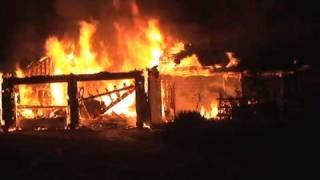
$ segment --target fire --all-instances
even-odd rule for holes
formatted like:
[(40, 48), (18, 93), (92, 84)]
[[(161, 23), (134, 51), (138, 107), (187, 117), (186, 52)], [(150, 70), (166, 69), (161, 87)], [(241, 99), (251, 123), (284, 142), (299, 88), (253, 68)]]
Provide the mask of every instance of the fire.
[[(179, 64), (175, 63), (174, 56), (185, 50), (185, 44), (169, 36), (164, 34), (161, 30), (159, 21), (155, 18), (147, 19), (141, 16), (139, 9), (135, 1), (132, 1), (130, 10), (131, 10), (132, 19), (123, 21), (122, 19), (115, 19), (110, 26), (115, 32), (115, 37), (105, 39), (97, 40), (97, 35), (99, 27), (99, 23), (95, 21), (81, 21), (79, 24), (79, 36), (77, 40), (67, 37), (61, 38), (56, 36), (52, 36), (47, 39), (45, 45), (46, 57), (50, 59), (52, 63), (52, 70), (49, 75), (76, 74), (87, 74), (98, 73), (103, 71), (116, 72), (123, 72), (137, 69), (141, 70), (147, 68), (151, 68), (158, 65), (161, 74), (188, 76), (207, 76), (214, 68), (207, 66), (202, 66), (196, 54), (192, 54), (180, 60)], [(19, 85), (19, 105), (44, 105), (67, 106), (67, 85), (63, 83), (54, 83), (49, 85), (44, 85), (43, 88), (50, 91), (51, 95), (46, 96), (44, 100), (35, 97), (33, 93), (33, 86), (29, 85)], [(128, 117), (135, 117), (135, 94), (133, 93), (104, 113), (106, 114), (124, 114)], [(124, 84), (133, 84), (132, 80), (122, 80), (124, 81), (99, 82), (94, 85), (89, 85), (86, 83), (79, 83), (78, 87), (84, 87), (87, 95), (107, 89), (112, 91), (115, 86), (120, 87)], [(212, 118), (217, 115), (217, 102), (213, 100), (210, 107), (202, 107), (200, 111), (205, 117)], [(112, 101), (117, 98), (117, 94), (111, 94), (111, 96), (103, 96), (99, 98), (107, 107)], [(240, 62), (230, 53), (227, 54), (231, 62), (226, 67), (231, 67), (235, 66)], [(22, 111), (23, 117), (34, 117), (35, 115), (32, 110), (27, 109)], [(18, 68), (16, 72), (18, 77), (23, 77), (28, 74)], [(114, 1), (115, 8), (119, 8), (119, 1)]]
[(216, 118), (218, 114), (218, 106), (216, 102), (217, 101), (212, 101), (210, 106), (209, 110), (206, 110), (204, 106), (201, 106), (200, 113), (203, 116), (209, 119)]
[(166, 53), (161, 57), (160, 62), (160, 72), (163, 74), (171, 75), (186, 76), (207, 76), (209, 75), (212, 68), (208, 66), (209, 67), (204, 67), (200, 62), (198, 57), (196, 54), (192, 54), (183, 58), (179, 60), (181, 62), (177, 63), (174, 60), (176, 55), (184, 51), (185, 51), (185, 44), (181, 42), (178, 42), (173, 45), (174, 46), (168, 47), (167, 46)]
[(240, 60), (235, 57), (235, 53), (231, 52), (226, 52), (226, 54), (229, 60), (229, 62), (226, 66), (226, 68), (236, 67), (240, 64)]
[(181, 60), (180, 64), (177, 65), (177, 67), (202, 67), (202, 66), (199, 61), (197, 56), (194, 54), (191, 56), (189, 56)]
[(54, 95), (53, 102), (54, 105), (65, 105), (66, 103), (66, 96), (64, 89), (65, 91), (66, 86), (65, 84), (57, 83), (54, 83), (50, 84), (51, 91)]
[(151, 19), (146, 22), (139, 19), (134, 21), (133, 27), (129, 29), (124, 25), (120, 23), (115, 23), (114, 26), (117, 32), (118, 46), (118, 50), (117, 54), (121, 57), (123, 57), (123, 65), (118, 69), (121, 71), (126, 71), (134, 69), (143, 69), (147, 67), (152, 67), (159, 64), (159, 59), (163, 53), (163, 47), (165, 47), (165, 43), (162, 35), (159, 28), (158, 21), (155, 19)]
[(34, 115), (32, 110), (30, 109), (23, 109), (21, 113), (21, 115), (22, 113), (24, 117), (29, 118), (34, 118)]
[[(107, 67), (109, 65), (105, 64), (109, 61), (104, 61), (104, 64), (98, 63), (96, 59), (96, 53), (92, 51), (91, 44), (91, 40), (96, 30), (96, 26), (95, 24), (82, 21), (80, 24), (80, 36), (77, 44), (74, 42), (72, 42), (68, 39), (59, 40), (57, 37), (50, 37), (46, 42), (46, 55), (53, 59), (54, 67), (54, 75), (63, 74), (71, 74), (69, 73), (78, 74), (90, 74), (100, 72), (104, 70), (103, 67)], [(80, 52), (75, 52), (77, 47)]]
[[(47, 39), (45, 45), (46, 55), (52, 62), (53, 69), (50, 75), (73, 74), (87, 74), (98, 73), (104, 71), (114, 72), (121, 71), (130, 71), (136, 69), (142, 69), (159, 65), (159, 60), (162, 55), (165, 45), (165, 41), (159, 27), (159, 23), (157, 19), (146, 19), (140, 15), (138, 7), (134, 1), (130, 4), (133, 18), (132, 23), (129, 24), (125, 21), (118, 19), (113, 22), (113, 27), (116, 33), (116, 40), (115, 49), (108, 48), (108, 39), (97, 43), (100, 45), (98, 46), (94, 39), (100, 24), (96, 22), (81, 21), (79, 24), (80, 28), (78, 41), (71, 38), (60, 38), (56, 36), (52, 36)], [(62, 83), (53, 83), (48, 87), (52, 95), (47, 100), (47, 104), (59, 106), (67, 106), (67, 85)], [(133, 93), (127, 97), (106, 112), (106, 114), (116, 113), (119, 114), (124, 114), (128, 117), (135, 117), (135, 94)], [(19, 104), (30, 105), (43, 105), (39, 98), (35, 98), (32, 90), (32, 86), (28, 85), (19, 85)], [(112, 90), (114, 86), (121, 87), (124, 83), (129, 84), (133, 84), (132, 80), (125, 80), (123, 81), (98, 83), (98, 87), (90, 86), (86, 88), (86, 95), (105, 88)], [(32, 117), (33, 112), (27, 109), (20, 113), (25, 117)], [(107, 96), (102, 96), (100, 99), (107, 105), (111, 103), (111, 99)], [(18, 77), (27, 76), (19, 67), (16, 73)], [(112, 94), (114, 100), (117, 98), (115, 94)], [(80, 88), (86, 85), (80, 83)]]

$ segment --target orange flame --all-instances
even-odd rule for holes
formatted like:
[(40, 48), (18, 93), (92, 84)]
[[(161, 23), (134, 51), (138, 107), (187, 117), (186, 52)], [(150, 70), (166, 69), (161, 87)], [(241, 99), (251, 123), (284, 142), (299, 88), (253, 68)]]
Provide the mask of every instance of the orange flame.
[(206, 110), (204, 106), (201, 107), (200, 112), (201, 115), (209, 119), (214, 118), (216, 118), (218, 114), (218, 106), (216, 101), (212, 101), (210, 106), (209, 110)]
[[(105, 71), (115, 72), (116, 71), (129, 71), (137, 69), (151, 68), (158, 65), (160, 73), (174, 75), (202, 75), (207, 76), (212, 69), (202, 67), (196, 54), (181, 59), (179, 64), (174, 63), (174, 56), (185, 49), (184, 43), (177, 41), (173, 41), (167, 42), (173, 37), (167, 38), (161, 31), (158, 19), (146, 19), (140, 15), (140, 11), (135, 1), (132, 1), (130, 8), (133, 18), (132, 23), (127, 23), (120, 20), (115, 20), (110, 28), (114, 28), (116, 35), (116, 43), (111, 45), (115, 48), (111, 50), (106, 43), (109, 40), (99, 42), (99, 49), (94, 45), (98, 44), (94, 40), (99, 24), (96, 22), (81, 21), (79, 38), (75, 41), (70, 38), (59, 38), (53, 35), (47, 39), (45, 45), (46, 55), (52, 62), (53, 68), (50, 75), (72, 74), (90, 74)], [(47, 104), (63, 106), (67, 105), (67, 88), (66, 84), (60, 83), (55, 83), (47, 86), (52, 95), (47, 98)], [(111, 108), (105, 113), (110, 114), (114, 112), (118, 114), (124, 114), (128, 117), (135, 117), (136, 115), (134, 108), (135, 104), (135, 94), (133, 93), (118, 104)], [(20, 104), (31, 105), (44, 105), (38, 98), (34, 98), (33, 87), (29, 85), (19, 85)], [(131, 84), (132, 80), (126, 80), (114, 82), (101, 82), (94, 86), (87, 86), (87, 93), (102, 89), (112, 89), (115, 85), (119, 87), (124, 83)], [(212, 103), (210, 108), (201, 110), (202, 114), (207, 117), (215, 117), (217, 113), (216, 103)], [(107, 105), (111, 103), (110, 97), (102, 95), (101, 100)], [(35, 114), (31, 111), (27, 110), (22, 112), (22, 116), (29, 117)], [(18, 77), (23, 77), (26, 75), (19, 67), (16, 72)], [(113, 1), (115, 8), (119, 8), (119, 1), (115, 0)], [(232, 61), (233, 56), (230, 56), (230, 61), (234, 65), (236, 61)], [(114, 100), (116, 94), (112, 94)]]
[[(114, 21), (114, 26), (117, 36), (117, 52), (110, 52), (108, 48), (103, 48), (98, 51), (93, 47), (93, 38), (99, 25), (94, 22), (90, 22), (80, 21), (80, 35), (78, 41), (76, 42), (68, 38), (60, 39), (56, 36), (52, 36), (48, 38), (45, 45), (46, 55), (52, 61), (53, 65), (52, 75), (69, 74), (88, 74), (97, 73), (103, 71), (127, 71), (159, 65), (159, 60), (163, 53), (163, 49), (165, 45), (164, 39), (159, 27), (159, 22), (155, 19), (146, 20), (139, 15), (139, 9), (134, 0), (131, 5), (132, 16), (134, 16), (133, 23), (130, 27), (125, 23)], [(67, 88), (66, 84), (58, 83), (49, 84), (49, 88), (52, 95), (48, 102), (54, 105), (67, 105)], [(122, 101), (107, 111), (106, 113), (126, 114), (127, 117), (136, 117), (135, 111), (132, 107), (135, 103), (135, 94), (131, 94)], [(42, 105), (38, 98), (34, 98), (32, 86), (19, 85), (20, 104), (32, 105)], [(105, 82), (98, 87), (88, 88), (88, 92), (98, 90), (101, 88), (113, 89), (114, 85), (120, 87), (123, 83), (132, 84), (132, 80), (125, 80), (114, 82)], [(31, 117), (33, 112), (25, 109), (21, 114), (26, 117)], [(111, 98), (104, 96), (100, 99), (107, 105), (111, 103)], [(18, 77), (24, 77), (25, 74), (19, 67), (16, 73)], [(119, 59), (112, 59), (108, 54), (118, 54)], [(102, 43), (102, 47), (107, 46)], [(112, 96), (116, 96), (114, 93)]]

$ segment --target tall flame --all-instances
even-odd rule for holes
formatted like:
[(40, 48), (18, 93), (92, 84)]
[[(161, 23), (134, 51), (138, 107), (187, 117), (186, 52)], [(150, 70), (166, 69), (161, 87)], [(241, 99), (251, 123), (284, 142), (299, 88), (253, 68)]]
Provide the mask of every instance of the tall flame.
[[(108, 44), (108, 38), (97, 42), (95, 38), (100, 24), (96, 22), (81, 21), (79, 24), (80, 28), (79, 38), (75, 40), (71, 38), (60, 38), (56, 36), (52, 36), (47, 39), (45, 45), (46, 55), (52, 62), (52, 70), (50, 75), (72, 74), (90, 74), (105, 71), (113, 72), (120, 71), (129, 71), (137, 69), (151, 68), (158, 65), (161, 73), (179, 75), (208, 75), (208, 69), (204, 69), (200, 70), (202, 67), (196, 54), (186, 57), (180, 61), (180, 64), (174, 63), (172, 56), (184, 50), (184, 43), (173, 40), (174, 38), (164, 35), (161, 31), (158, 19), (147, 19), (141, 16), (138, 6), (133, 0), (130, 7), (132, 17), (132, 22), (123, 21), (117, 18), (110, 27), (116, 32), (114, 37), (110, 41), (112, 45)], [(67, 85), (62, 83), (55, 83), (48, 86), (52, 95), (48, 97), (46, 104), (63, 106), (67, 105)], [(110, 113), (125, 114), (130, 117), (134, 117), (135, 94), (133, 93), (105, 113)], [(33, 87), (29, 85), (19, 85), (20, 104), (31, 105), (43, 105), (43, 101), (40, 101), (32, 92)], [(112, 89), (116, 86), (121, 87), (124, 83), (131, 84), (132, 80), (123, 80), (125, 81), (99, 82), (94, 86), (83, 83), (80, 87), (87, 85), (87, 95), (93, 92), (108, 89)], [(212, 104), (211, 108), (203, 109), (201, 113), (207, 117), (212, 117), (216, 115), (216, 104)], [(102, 96), (101, 100), (107, 105), (111, 103), (111, 98), (107, 96)], [(25, 73), (18, 67), (17, 73), (18, 77), (24, 77)], [(31, 117), (32, 111), (25, 111), (25, 117)], [(113, 1), (115, 8), (119, 8), (119, 1), (115, 0)], [(165, 61), (166, 57), (168, 60), (166, 64), (161, 64), (160, 59)], [(175, 71), (178, 69), (187, 69), (187, 71)], [(230, 61), (234, 57), (230, 55)], [(236, 61), (232, 61), (232, 67)]]
[[(80, 21), (80, 29), (79, 38), (75, 41), (70, 38), (59, 38), (53, 35), (47, 39), (45, 44), (46, 56), (50, 58), (53, 67), (51, 75), (72, 74), (90, 74), (105, 71), (115, 72), (116, 71), (128, 71), (136, 69), (142, 69), (159, 65), (159, 60), (163, 53), (163, 49), (165, 45), (164, 39), (159, 27), (159, 22), (155, 19), (151, 19), (147, 20), (140, 16), (138, 7), (133, 0), (131, 4), (131, 9), (133, 17), (133, 21), (130, 25), (120, 20), (113, 22), (113, 28), (115, 29), (117, 41), (115, 51), (105, 48), (96, 49), (94, 38), (97, 32), (99, 24), (95, 22)], [(51, 99), (47, 100), (53, 105), (67, 105), (67, 88), (66, 84), (60, 83), (54, 83), (49, 85), (51, 93)], [(133, 107), (135, 103), (135, 94), (133, 93), (106, 112), (109, 113), (115, 112), (118, 114), (126, 114), (126, 116), (135, 117), (135, 109)], [(33, 98), (32, 86), (19, 85), (20, 104), (31, 105), (43, 105), (38, 98)], [(93, 92), (108, 89), (112, 89), (116, 86), (120, 88), (124, 83), (129, 84), (133, 82), (130, 80), (123, 81), (103, 82), (96, 86), (87, 86), (87, 95)], [(104, 96), (100, 99), (107, 105), (111, 103), (111, 99), (107, 96)], [(25, 73), (19, 68), (16, 72), (19, 78), (25, 76)], [(25, 117), (30, 117), (33, 111), (25, 111)], [(110, 54), (118, 57), (115, 59), (111, 58)], [(106, 47), (102, 40), (100, 46)], [(113, 99), (118, 98), (113, 93)]]

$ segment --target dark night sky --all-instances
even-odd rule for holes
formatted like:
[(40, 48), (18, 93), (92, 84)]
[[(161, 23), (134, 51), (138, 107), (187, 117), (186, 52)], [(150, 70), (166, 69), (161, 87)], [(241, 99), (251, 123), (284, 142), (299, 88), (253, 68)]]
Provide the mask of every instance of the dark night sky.
[[(209, 1), (193, 0), (137, 0), (144, 14), (159, 17), (162, 24), (167, 25), (171, 31), (193, 43), (195, 51), (197, 51), (204, 63), (216, 63), (218, 59), (222, 59), (224, 51), (235, 51), (245, 67), (262, 68), (278, 68), (288, 66), (294, 57), (305, 63), (314, 64), (318, 61), (320, 22), (318, 6), (311, 1), (277, 0), (213, 0)], [(0, 70), (6, 70), (13, 67), (16, 61), (34, 58), (43, 55), (43, 45), (46, 38), (51, 34), (62, 34), (65, 30), (76, 26), (76, 22), (81, 19), (95, 19), (100, 20), (102, 13), (108, 12), (112, 1), (102, 0), (24, 0), (4, 0), (1, 4), (0, 18), (1, 22), (0, 45)]]

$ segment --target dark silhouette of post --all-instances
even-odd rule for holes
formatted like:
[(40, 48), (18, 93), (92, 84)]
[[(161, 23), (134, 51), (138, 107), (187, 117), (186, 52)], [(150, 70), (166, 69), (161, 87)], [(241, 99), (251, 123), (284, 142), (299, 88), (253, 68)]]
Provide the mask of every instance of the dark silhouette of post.
[(4, 80), (3, 83), (2, 102), (2, 109), (3, 111), (2, 118), (5, 122), (4, 129), (6, 131), (8, 131), (10, 127), (15, 127), (16, 122), (15, 109), (15, 101), (14, 88), (14, 84), (9, 81)]
[(79, 122), (79, 101), (77, 95), (78, 94), (77, 89), (77, 83), (76, 79), (72, 78), (70, 78), (68, 82), (68, 98), (69, 96), (68, 102), (70, 113), (70, 123), (69, 125), (70, 129), (74, 129), (78, 126)]
[(144, 90), (144, 77), (140, 74), (141, 75), (136, 75), (135, 80), (136, 101), (136, 109), (137, 117), (136, 124), (137, 128), (143, 128), (143, 123), (146, 117), (146, 96)]

